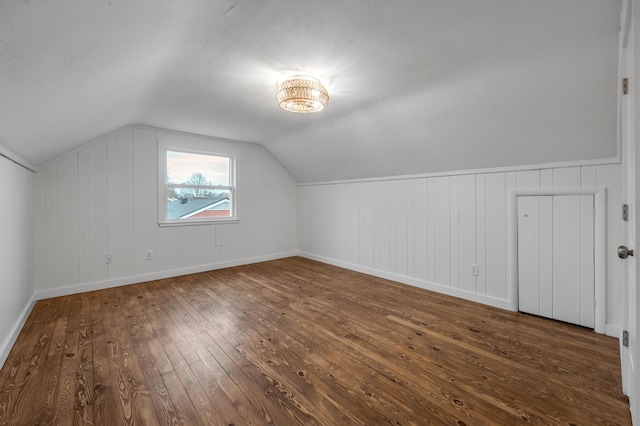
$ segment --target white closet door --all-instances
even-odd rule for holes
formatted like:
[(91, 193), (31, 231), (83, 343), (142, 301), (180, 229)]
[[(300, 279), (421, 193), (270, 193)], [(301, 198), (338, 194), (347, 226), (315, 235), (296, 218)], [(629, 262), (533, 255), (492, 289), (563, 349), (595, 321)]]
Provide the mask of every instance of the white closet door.
[(583, 195), (581, 198), (581, 280), (581, 317), (580, 324), (586, 327), (595, 328), (595, 208), (594, 197), (590, 195)]
[(520, 311), (536, 315), (541, 315), (540, 300), (540, 240), (540, 197), (536, 196), (520, 196), (518, 199), (518, 266), (519, 286), (518, 291)]
[(594, 238), (593, 195), (559, 195), (555, 196), (518, 196), (518, 246), (519, 310), (525, 312), (593, 328), (595, 316), (594, 301)]

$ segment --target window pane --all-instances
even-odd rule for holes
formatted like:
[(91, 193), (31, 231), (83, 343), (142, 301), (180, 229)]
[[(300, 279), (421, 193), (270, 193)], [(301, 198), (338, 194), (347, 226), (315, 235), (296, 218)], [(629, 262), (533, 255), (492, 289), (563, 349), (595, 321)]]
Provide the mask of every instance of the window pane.
[(171, 151), (167, 151), (167, 183), (184, 184), (209, 185), (215, 185), (230, 186), (230, 158), (226, 157)]
[[(216, 190), (214, 191), (208, 191), (208, 194), (200, 197), (191, 197), (184, 195), (175, 198), (167, 197), (167, 219), (205, 218), (228, 217), (232, 217), (230, 191), (226, 190)], [(193, 191), (195, 190), (176, 189), (176, 191)]]

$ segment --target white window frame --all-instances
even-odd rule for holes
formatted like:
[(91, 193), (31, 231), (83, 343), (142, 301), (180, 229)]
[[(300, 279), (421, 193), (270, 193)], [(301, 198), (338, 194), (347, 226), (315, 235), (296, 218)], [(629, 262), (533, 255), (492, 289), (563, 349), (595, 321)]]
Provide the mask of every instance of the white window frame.
[[(235, 223), (239, 222), (236, 205), (237, 194), (236, 181), (236, 159), (235, 155), (231, 154), (192, 148), (178, 145), (178, 144), (159, 141), (158, 146), (158, 223), (160, 227), (171, 226), (177, 226), (200, 225), (210, 223), (216, 224), (227, 223)], [(231, 216), (227, 217), (213, 217), (170, 219), (167, 216), (167, 208), (168, 190), (169, 186), (166, 182), (167, 168), (167, 151), (181, 152), (229, 158), (229, 170), (230, 186), (214, 185), (198, 185), (178, 184), (170, 185), (174, 188), (203, 189), (219, 189), (228, 190), (230, 194), (230, 204)]]

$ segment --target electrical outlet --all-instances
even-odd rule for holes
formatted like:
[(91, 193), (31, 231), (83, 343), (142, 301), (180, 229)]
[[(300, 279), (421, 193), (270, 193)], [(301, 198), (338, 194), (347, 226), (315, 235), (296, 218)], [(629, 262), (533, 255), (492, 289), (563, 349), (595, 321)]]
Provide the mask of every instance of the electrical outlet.
[(478, 264), (470, 264), (470, 267), (469, 274), (473, 276), (478, 276), (479, 274), (479, 268)]
[(147, 250), (145, 255), (145, 259), (148, 261), (153, 259), (152, 250)]
[(112, 255), (108, 254), (106, 254), (105, 257), (105, 263), (108, 264), (112, 263)]
[(224, 252), (224, 247), (222, 243), (219, 243), (218, 246), (218, 251), (222, 252), (223, 250)]

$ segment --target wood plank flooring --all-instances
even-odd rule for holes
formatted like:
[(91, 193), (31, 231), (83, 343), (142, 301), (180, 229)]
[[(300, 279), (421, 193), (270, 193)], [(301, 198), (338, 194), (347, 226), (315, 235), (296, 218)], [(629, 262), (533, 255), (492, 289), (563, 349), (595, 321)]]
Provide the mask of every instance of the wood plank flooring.
[(582, 328), (522, 314), (495, 309), (296, 257), (47, 300), (38, 301), (0, 374), (0, 425), (79, 424), (104, 425), (344, 425), (509, 425), (531, 423), (543, 425), (631, 424), (628, 402), (621, 392), (618, 341)]

